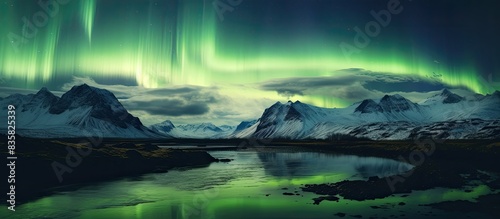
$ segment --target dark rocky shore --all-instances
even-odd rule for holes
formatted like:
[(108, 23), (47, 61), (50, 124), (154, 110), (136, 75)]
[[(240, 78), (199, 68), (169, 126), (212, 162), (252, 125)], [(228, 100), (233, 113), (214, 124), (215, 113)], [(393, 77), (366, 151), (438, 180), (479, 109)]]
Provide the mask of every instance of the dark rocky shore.
[[(311, 145), (307, 148), (314, 148), (327, 152), (334, 152), (364, 156), (373, 156), (389, 158), (413, 164), (415, 168), (408, 172), (394, 176), (380, 178), (372, 177), (367, 180), (344, 181), (333, 183), (304, 185), (302, 189), (307, 192), (312, 192), (322, 196), (314, 199), (315, 205), (324, 200), (338, 201), (338, 197), (358, 201), (383, 198), (397, 194), (411, 193), (413, 191), (430, 189), (439, 187), (461, 189), (474, 181), (479, 182), (497, 191), (500, 189), (500, 179), (491, 176), (484, 171), (500, 176), (500, 167), (497, 162), (500, 157), (500, 144), (495, 141), (457, 141), (433, 143), (435, 147), (421, 147), (412, 142), (397, 141), (375, 142), (338, 142), (332, 145), (325, 143)], [(428, 206), (438, 209), (450, 211), (458, 211), (462, 210), (482, 212), (494, 216), (500, 216), (500, 193), (480, 196), (475, 202), (463, 201), (453, 201), (433, 204)]]
[[(51, 140), (24, 138), (16, 136), (16, 153), (17, 159), (15, 168), (16, 204), (20, 204), (34, 198), (49, 194), (51, 188), (74, 184), (93, 182), (152, 172), (164, 172), (171, 168), (193, 166), (205, 166), (218, 161), (206, 152), (202, 151), (189, 151), (164, 149), (148, 143), (114, 139), (115, 140), (100, 140), (98, 144), (93, 144), (87, 139)], [(4, 182), (1, 190), (7, 193), (8, 186)], [(7, 157), (6, 150), (2, 150), (2, 157)], [(3, 148), (7, 148), (3, 141), (0, 145)]]

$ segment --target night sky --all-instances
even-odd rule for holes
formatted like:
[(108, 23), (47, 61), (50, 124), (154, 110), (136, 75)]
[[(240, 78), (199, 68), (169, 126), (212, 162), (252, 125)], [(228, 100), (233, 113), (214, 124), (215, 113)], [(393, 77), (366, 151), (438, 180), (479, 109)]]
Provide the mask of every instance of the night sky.
[[(221, 124), (259, 117), (264, 108), (277, 101), (297, 100), (323, 107), (344, 107), (361, 100), (397, 93), (416, 101), (444, 88), (487, 94), (500, 89), (500, 21), (499, 4), (489, 0), (472, 1), (416, 0), (236, 0), (174, 0), (158, 1), (136, 0), (59, 0), (56, 7), (49, 7), (48, 14), (35, 0), (2, 0), (0, 6), (0, 84), (3, 96), (15, 92), (29, 92), (45, 86), (57, 93), (65, 91), (75, 84), (84, 83), (112, 90), (130, 111), (148, 124), (168, 119), (181, 123), (203, 119)], [(389, 12), (391, 7), (396, 12), (384, 26), (371, 14)], [(373, 24), (366, 32), (366, 24)]]

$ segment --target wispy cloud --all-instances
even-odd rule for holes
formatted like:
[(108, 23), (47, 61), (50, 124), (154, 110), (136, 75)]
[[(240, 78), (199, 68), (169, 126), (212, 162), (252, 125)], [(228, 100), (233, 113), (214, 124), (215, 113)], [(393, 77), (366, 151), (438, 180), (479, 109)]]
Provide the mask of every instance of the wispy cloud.
[(249, 99), (230, 95), (235, 93), (230, 89), (228, 91), (224, 88), (212, 86), (210, 87), (196, 86), (173, 86), (154, 89), (137, 86), (131, 86), (107, 84), (101, 84), (88, 77), (75, 77), (72, 81), (63, 85), (61, 90), (65, 91), (70, 90), (73, 86), (85, 83), (91, 86), (106, 89), (114, 93), (115, 95), (128, 111), (140, 118), (142, 122), (148, 125), (160, 122), (168, 119), (174, 121), (175, 124), (185, 123), (210, 122), (222, 124), (236, 124), (243, 120), (254, 119), (259, 117), (265, 107), (269, 106), (272, 101), (268, 100)]
[(440, 90), (447, 87), (437, 81), (433, 81), (428, 79), (411, 76), (406, 76), (390, 74), (382, 72), (375, 72), (357, 68), (352, 68), (333, 72), (330, 76), (316, 77), (303, 77), (276, 79), (263, 82), (258, 84), (258, 88), (267, 91), (274, 91), (283, 96), (289, 98), (296, 96), (318, 95), (335, 97), (352, 102), (356, 102), (365, 99), (377, 98), (385, 94), (392, 94), (397, 93), (401, 94), (408, 93), (425, 93)]

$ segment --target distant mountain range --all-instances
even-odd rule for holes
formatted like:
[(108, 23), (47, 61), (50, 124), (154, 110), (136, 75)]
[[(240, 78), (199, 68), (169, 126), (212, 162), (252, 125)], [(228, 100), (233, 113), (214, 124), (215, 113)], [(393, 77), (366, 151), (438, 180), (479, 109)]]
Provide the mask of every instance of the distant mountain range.
[(230, 134), (235, 131), (236, 127), (232, 126), (225, 125), (221, 126), (217, 126), (211, 123), (187, 124), (175, 126), (170, 120), (165, 120), (167, 121), (150, 126), (151, 130), (159, 133), (168, 135), (177, 138), (205, 138), (210, 139), (225, 138)]
[(267, 138), (308, 139), (326, 139), (337, 135), (341, 135), (379, 140), (384, 139), (408, 139), (420, 136), (439, 136), (440, 138), (459, 139), (494, 138), (500, 138), (500, 92), (497, 91), (491, 95), (479, 95), (468, 98), (462, 97), (445, 89), (439, 94), (428, 98), (420, 103), (414, 103), (399, 95), (386, 95), (379, 100), (367, 99), (346, 108), (333, 109), (316, 107), (298, 102), (290, 102), (283, 104), (278, 102), (265, 110), (259, 121), (245, 131), (236, 137), (245, 138), (251, 137), (260, 139)]
[[(462, 97), (445, 89), (439, 94), (430, 97), (416, 104), (400, 95), (386, 95), (379, 99), (367, 99), (345, 108), (321, 108), (299, 102), (276, 103), (265, 110), (258, 120), (240, 122), (239, 126), (217, 126), (211, 123), (175, 125), (169, 120), (147, 127), (142, 124), (140, 120), (129, 113), (111, 92), (84, 84), (73, 88), (59, 98), (43, 87), (37, 94), (24, 95), (16, 94), (0, 99), (0, 105), (5, 106), (11, 104), (17, 107), (16, 127), (18, 133), (26, 136), (47, 138), (93, 136), (120, 138), (244, 138), (325, 139), (340, 135), (378, 140), (385, 139), (409, 139), (421, 136), (437, 136), (448, 139), (485, 139), (500, 138), (500, 91), (489, 95), (477, 95), (469, 97)], [(0, 117), (0, 128), (6, 129), (6, 117)], [(0, 114), (7, 115), (6, 107), (2, 107)]]

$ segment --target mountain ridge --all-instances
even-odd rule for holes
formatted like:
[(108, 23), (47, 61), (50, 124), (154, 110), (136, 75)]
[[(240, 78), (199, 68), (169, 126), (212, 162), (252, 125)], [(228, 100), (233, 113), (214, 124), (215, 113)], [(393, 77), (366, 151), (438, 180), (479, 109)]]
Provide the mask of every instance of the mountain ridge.
[(91, 87), (86, 84), (75, 86), (60, 97), (56, 96), (45, 87), (40, 89), (36, 94), (21, 95), (13, 94), (0, 101), (5, 105), (14, 104), (20, 112), (17, 116), (16, 124), (19, 134), (31, 137), (83, 137), (91, 135), (101, 135), (105, 137), (130, 138), (159, 138), (168, 136), (162, 136), (150, 130), (144, 126), (140, 120), (129, 113), (118, 100), (113, 93), (103, 89)]
[(212, 123), (208, 122), (197, 123), (193, 124), (187, 124), (175, 125), (169, 120), (163, 121), (165, 122), (155, 124), (150, 126), (151, 129), (160, 133), (169, 135), (176, 138), (190, 138), (197, 139), (204, 138), (215, 139), (224, 138), (230, 134), (234, 131), (236, 127), (225, 125), (217, 126)]
[(462, 97), (446, 89), (418, 103), (413, 102), (398, 94), (392, 95), (385, 95), (379, 99), (365, 99), (346, 108), (322, 108), (297, 101), (277, 102), (265, 109), (259, 119), (241, 122), (238, 126), (217, 126), (208, 122), (193, 124), (174, 125), (169, 119), (146, 128), (140, 120), (129, 113), (112, 92), (82, 84), (71, 88), (60, 97), (55, 95), (44, 87), (34, 94), (23, 95), (15, 94), (0, 99), (2, 105), (14, 104), (21, 115), (16, 123), (22, 134), (33, 137), (75, 137), (82, 136), (81, 132), (93, 133), (107, 137), (136, 138), (167, 138), (171, 137), (182, 138), (278, 138), (301, 139), (325, 139), (332, 135), (346, 135), (377, 140), (384, 139), (406, 139), (420, 135), (430, 135), (436, 132), (447, 132), (443, 135), (452, 138), (500, 138), (500, 126), (498, 122), (500, 118), (500, 92), (496, 91), (491, 94)]
[[(247, 135), (238, 137), (246, 138), (250, 137), (255, 138), (324, 139), (336, 134), (348, 135), (378, 140), (383, 139), (407, 139), (415, 133), (414, 129), (424, 130), (421, 134), (441, 131), (453, 133), (446, 135), (452, 138), (469, 138), (481, 136), (485, 138), (495, 138), (496, 129), (500, 131), (500, 127), (495, 127), (493, 131), (488, 131), (489, 134), (474, 134), (472, 129), (460, 134), (458, 130), (464, 130), (462, 125), (451, 125), (455, 124), (463, 124), (472, 119), (484, 121), (474, 125), (476, 129), (481, 130), (488, 128), (493, 129), (487, 124), (498, 124), (490, 122), (500, 120), (500, 98), (495, 98), (500, 92), (485, 96), (476, 100), (468, 100), (445, 89), (441, 93), (428, 98), (425, 104), (414, 103), (400, 95), (385, 95), (377, 102), (371, 99), (367, 99), (346, 108), (321, 108), (301, 103), (297, 105), (291, 101), (285, 104), (277, 102), (265, 110), (255, 127), (248, 127), (256, 130), (247, 133)], [(450, 124), (450, 131), (440, 125), (433, 126), (432, 124)]]

